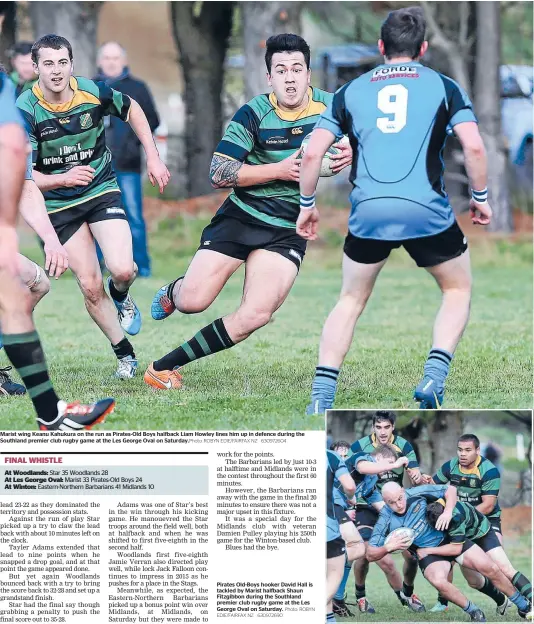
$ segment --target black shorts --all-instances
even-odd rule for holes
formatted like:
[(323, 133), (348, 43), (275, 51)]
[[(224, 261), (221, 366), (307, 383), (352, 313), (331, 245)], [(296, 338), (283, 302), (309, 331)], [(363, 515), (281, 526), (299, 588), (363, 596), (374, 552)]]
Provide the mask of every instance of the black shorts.
[(240, 260), (246, 261), (251, 252), (260, 249), (275, 252), (290, 260), (299, 270), (305, 254), (307, 242), (292, 229), (270, 225), (252, 217), (236, 206), (231, 200), (227, 199), (202, 233), (199, 249), (209, 249)]
[(355, 237), (349, 232), (345, 240), (344, 253), (353, 261), (365, 264), (373, 264), (385, 260), (393, 249), (403, 246), (419, 267), (431, 267), (460, 256), (468, 249), (467, 240), (456, 221), (451, 227), (437, 235), (397, 241), (387, 241)]
[(372, 527), (374, 527), (378, 519), (379, 515), (377, 511), (373, 507), (364, 505), (357, 505), (356, 510), (356, 515), (355, 524), (362, 538), (366, 542), (368, 542), (372, 534)]
[[(453, 556), (435, 555), (428, 555), (422, 559), (418, 560), (418, 563), (421, 571), (424, 576), (425, 569), (431, 564), (437, 561), (445, 561), (449, 562), (451, 567), (456, 558), (460, 555)], [(463, 545), (462, 550), (460, 554), (462, 554), (474, 545), (473, 541), (466, 540)], [(446, 542), (440, 545), (444, 545), (450, 542)]]
[(77, 231), (81, 227), (83, 223), (92, 223), (114, 219), (128, 220), (122, 204), (121, 193), (117, 191), (113, 191), (88, 200), (78, 205), (53, 213), (49, 214), (50, 220), (57, 234), (61, 244), (65, 244)]
[(334, 506), (334, 512), (336, 519), (340, 525), (347, 523), (352, 522), (352, 519), (348, 516), (344, 507), (340, 505), (336, 504)]
[(345, 542), (341, 536), (327, 542), (327, 559), (337, 557), (345, 554), (346, 550)]
[(499, 517), (488, 518), (489, 521), (493, 530), (494, 531), (502, 535), (501, 519), (500, 515)]
[(497, 535), (497, 534), (492, 527), (485, 535), (472, 541), (479, 546), (484, 552), (488, 552), (493, 549), (501, 547), (501, 544)]

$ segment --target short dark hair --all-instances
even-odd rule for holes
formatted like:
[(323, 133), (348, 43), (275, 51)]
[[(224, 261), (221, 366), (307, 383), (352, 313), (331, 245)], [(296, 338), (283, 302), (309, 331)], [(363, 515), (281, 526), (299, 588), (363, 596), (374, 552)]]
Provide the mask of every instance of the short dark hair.
[(384, 44), (386, 58), (393, 58), (403, 56), (408, 56), (414, 60), (419, 54), (421, 46), (425, 39), (426, 22), (421, 7), (408, 7), (396, 10), (389, 13), (381, 28), (381, 38)]
[(14, 44), (12, 48), (9, 51), (9, 58), (12, 59), (18, 56), (25, 56), (31, 54), (32, 48), (32, 42), (26, 41), (22, 41)]
[(426, 517), (427, 521), (431, 526), (435, 528), (436, 523), (438, 519), (442, 514), (445, 508), (441, 502), (437, 501), (427, 505), (426, 512)]
[(266, 44), (265, 61), (269, 75), (271, 72), (272, 60), (273, 54), (280, 52), (301, 52), (304, 56), (305, 62), (308, 70), (310, 67), (310, 48), (306, 41), (298, 35), (287, 33), (275, 35), (268, 38)]
[(330, 450), (334, 451), (339, 448), (344, 447), (348, 448), (349, 450), (351, 447), (351, 443), (344, 440), (338, 440), (334, 442), (330, 445)]
[(396, 420), (396, 413), (389, 411), (382, 410), (384, 411), (377, 411), (374, 415), (372, 421), (373, 426), (378, 422), (387, 421), (394, 425)]
[(56, 50), (63, 48), (66, 48), (69, 54), (70, 61), (74, 60), (73, 59), (72, 47), (69, 41), (63, 37), (53, 34), (49, 34), (43, 36), (34, 43), (31, 49), (32, 60), (36, 64), (38, 63), (39, 55), (39, 50), (46, 48), (50, 48)]
[(371, 454), (375, 457), (379, 455), (384, 457), (387, 459), (391, 459), (396, 460), (398, 457), (397, 453), (392, 446), (388, 445), (378, 445)]
[(472, 434), (464, 434), (458, 439), (458, 443), (463, 442), (473, 442), (476, 449), (480, 448), (480, 441), (478, 437), (476, 435)]

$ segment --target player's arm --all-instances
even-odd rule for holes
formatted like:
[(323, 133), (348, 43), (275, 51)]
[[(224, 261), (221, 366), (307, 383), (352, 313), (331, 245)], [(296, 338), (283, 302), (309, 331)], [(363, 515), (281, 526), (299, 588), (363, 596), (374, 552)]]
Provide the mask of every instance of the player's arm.
[(457, 489), (455, 486), (449, 485), (446, 490), (444, 495), (445, 503), (445, 508), (443, 513), (441, 514), (436, 523), (436, 529), (444, 531), (448, 528), (450, 523), (452, 519), (454, 509), (457, 502)]
[(371, 475), (375, 475), (390, 471), (393, 469), (399, 468), (408, 464), (408, 459), (405, 457), (400, 457), (393, 463), (386, 461), (376, 461), (374, 462), (363, 460), (356, 463), (357, 469), (361, 474)]
[(354, 497), (356, 490), (356, 486), (354, 481), (348, 472), (343, 474), (341, 474), (337, 477), (342, 488), (346, 496), (349, 501)]
[(366, 554), (367, 559), (370, 563), (381, 559), (391, 552), (406, 549), (409, 545), (409, 537), (394, 536), (385, 546), (385, 538), (389, 530), (389, 521), (386, 514), (382, 511), (375, 526), (367, 547)]
[[(450, 543), (439, 546), (418, 549), (417, 554), (418, 558), (421, 559), (428, 555), (456, 556), (460, 555), (464, 544), (467, 538), (466, 535), (466, 518), (463, 512), (459, 511), (452, 520), (447, 531), (449, 537)], [(436, 521), (436, 528), (438, 526)]]
[(463, 543), (450, 543), (442, 546), (423, 548), (417, 550), (417, 555), (419, 559), (421, 559), (428, 555), (452, 556), (456, 557), (460, 555), (463, 547)]
[(34, 181), (28, 177), (27, 172), (20, 203), (20, 214), (26, 222), (42, 240), (44, 245), (45, 259), (45, 268), (49, 275), (57, 279), (65, 272), (68, 267), (68, 256), (66, 251), (61, 244), (51, 223), (47, 212), (43, 196)]
[(500, 489), (500, 474), (497, 468), (493, 467), (488, 472), (484, 474), (482, 482), (482, 502), (475, 508), (485, 515), (486, 515), (492, 512), (496, 505)]
[(490, 514), (494, 510), (497, 500), (497, 496), (493, 496), (483, 495), (481, 503), (475, 507), (479, 512), (485, 515)]

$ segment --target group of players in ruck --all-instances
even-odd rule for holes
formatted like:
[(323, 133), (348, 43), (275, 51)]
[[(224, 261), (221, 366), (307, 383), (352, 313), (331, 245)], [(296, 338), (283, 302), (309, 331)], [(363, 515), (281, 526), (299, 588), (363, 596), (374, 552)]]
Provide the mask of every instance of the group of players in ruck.
[[(415, 612), (423, 612), (427, 609), (413, 590), (418, 567), (426, 580), (438, 591), (438, 600), (431, 612), (446, 611), (451, 603), (463, 609), (473, 621), (486, 621), (485, 613), (453, 584), (453, 566), (457, 563), (469, 586), (494, 600), (497, 614), (502, 615), (514, 604), (521, 618), (531, 618), (532, 586), (524, 574), (514, 568), (504, 549), (499, 501), (500, 473), (496, 466), (481, 454), (480, 442), (476, 435), (468, 433), (458, 439), (457, 456), (444, 463), (433, 476), (422, 473), (412, 445), (395, 432), (396, 414), (379, 410), (373, 416), (371, 434), (352, 443), (342, 440), (333, 442), (327, 454), (327, 622), (334, 622), (336, 614), (344, 618), (353, 614), (345, 601), (347, 583), (352, 569), (355, 583), (356, 607), (360, 613), (376, 613), (380, 608), (371, 604), (366, 593), (366, 578), (371, 562), (376, 562), (402, 605)], [(391, 556), (392, 552), (402, 552), (403, 562), (402, 578)], [(405, 481), (411, 482), (409, 489), (402, 486)], [(402, 528), (413, 531), (395, 531)]]

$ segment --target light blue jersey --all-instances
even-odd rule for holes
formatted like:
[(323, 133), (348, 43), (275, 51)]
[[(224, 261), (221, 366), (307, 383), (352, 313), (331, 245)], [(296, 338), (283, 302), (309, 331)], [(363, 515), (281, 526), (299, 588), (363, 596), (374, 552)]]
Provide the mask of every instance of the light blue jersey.
[[(19, 110), (15, 104), (15, 89), (7, 74), (0, 72), (0, 126), (10, 124), (18, 124), (24, 128), (24, 122)], [(32, 179), (32, 157), (30, 152), (27, 159), (27, 163), (25, 179)]]
[(327, 468), (326, 472), (327, 488), (327, 542), (340, 537), (339, 524), (335, 516), (334, 503), (334, 482), (341, 476), (349, 472), (342, 458), (332, 451), (327, 450)]
[(315, 127), (330, 130), (336, 137), (348, 133), (354, 155), (350, 178), (353, 188), (350, 197), (352, 207), (349, 222), (349, 230), (353, 236), (370, 239), (396, 241), (436, 235), (452, 226), (455, 219), (443, 182), (444, 165), (442, 155), (447, 136), (455, 125), (464, 122), (476, 122), (471, 102), (462, 88), (451, 79), (415, 61), (396, 65), (384, 64), (344, 85), (335, 94), (333, 100)]
[(387, 535), (398, 528), (405, 527), (413, 529), (415, 534), (413, 545), (419, 548), (439, 546), (445, 537), (444, 533), (432, 527), (426, 520), (426, 513), (427, 503), (443, 498), (449, 486), (424, 485), (405, 490), (406, 502), (406, 512), (402, 515), (397, 514), (386, 505), (382, 509), (369, 541), (369, 545), (378, 547), (383, 546)]
[[(382, 498), (377, 488), (378, 480), (378, 475), (365, 475), (359, 472), (358, 465), (361, 461), (375, 462), (375, 458), (372, 455), (364, 453), (357, 453), (346, 459), (345, 463), (356, 485), (356, 491), (355, 496), (359, 504), (370, 504), (382, 501)], [(346, 510), (349, 506), (346, 497), (338, 481), (335, 481), (334, 498), (334, 503), (343, 506)]]

